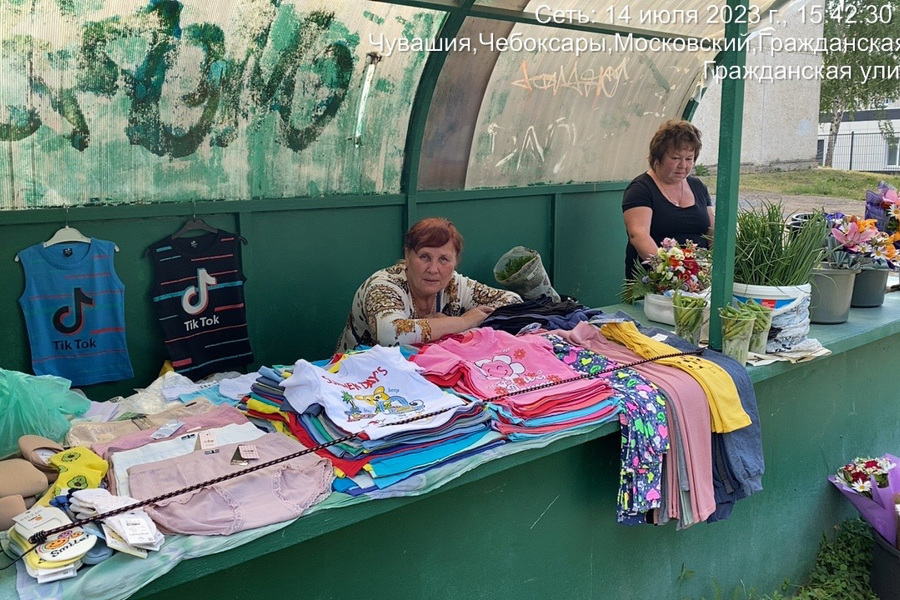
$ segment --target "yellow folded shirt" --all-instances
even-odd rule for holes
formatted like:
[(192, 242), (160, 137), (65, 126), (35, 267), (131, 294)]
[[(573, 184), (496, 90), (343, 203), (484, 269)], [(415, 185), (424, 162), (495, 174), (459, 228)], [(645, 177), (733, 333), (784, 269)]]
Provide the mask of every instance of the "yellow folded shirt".
[[(751, 420), (743, 408), (734, 382), (728, 373), (717, 364), (697, 356), (686, 355), (658, 360), (654, 362), (679, 369), (691, 375), (703, 389), (707, 397), (711, 415), (711, 430), (718, 433), (726, 433), (751, 425)], [(605, 323), (600, 329), (601, 334), (608, 339), (621, 343), (634, 353), (644, 358), (650, 358), (679, 352), (679, 350), (640, 333), (633, 322)]]

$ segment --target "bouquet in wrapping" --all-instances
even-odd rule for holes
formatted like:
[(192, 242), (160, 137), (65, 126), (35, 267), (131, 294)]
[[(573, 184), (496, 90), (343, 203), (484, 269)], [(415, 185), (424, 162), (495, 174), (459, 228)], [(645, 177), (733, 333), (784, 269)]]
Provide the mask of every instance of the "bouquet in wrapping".
[(851, 462), (841, 467), (836, 473), (828, 478), (853, 505), (873, 528), (893, 547), (897, 547), (897, 514), (895, 506), (894, 495), (900, 493), (900, 470), (895, 468), (900, 460), (889, 453), (880, 458), (858, 457)]
[(830, 233), (826, 239), (826, 260), (832, 268), (855, 268), (868, 265), (886, 266), (894, 270), (900, 263), (900, 259), (895, 244), (900, 238), (900, 232), (889, 233), (879, 228), (877, 219), (860, 219), (853, 215), (845, 215), (841, 213), (834, 213), (826, 216)]
[(692, 293), (705, 291), (711, 285), (711, 255), (708, 249), (699, 247), (696, 243), (689, 241), (681, 245), (671, 238), (665, 238), (655, 254), (635, 267), (634, 278), (625, 282), (621, 296), (625, 302), (631, 303), (649, 294), (664, 294), (678, 291)]

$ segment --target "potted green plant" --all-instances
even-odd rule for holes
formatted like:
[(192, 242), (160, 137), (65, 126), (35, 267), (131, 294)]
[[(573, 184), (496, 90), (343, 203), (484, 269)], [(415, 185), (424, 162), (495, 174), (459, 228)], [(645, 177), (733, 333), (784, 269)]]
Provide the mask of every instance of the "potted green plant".
[(752, 301), (771, 310), (772, 320), (765, 347), (767, 353), (809, 347), (808, 335), (809, 329), (810, 280), (812, 271), (821, 261), (824, 254), (824, 241), (826, 233), (824, 211), (818, 211), (791, 218), (785, 216), (782, 204), (777, 202), (765, 202), (756, 207), (739, 210), (737, 217), (733, 293), (734, 299), (744, 303)]
[(734, 296), (744, 303), (751, 298), (776, 311), (790, 304), (810, 291), (809, 285), (811, 273), (823, 258), (826, 227), (824, 211), (808, 213), (799, 219), (786, 217), (781, 202), (765, 202), (757, 207), (742, 209), (738, 212), (735, 248), (734, 279)]

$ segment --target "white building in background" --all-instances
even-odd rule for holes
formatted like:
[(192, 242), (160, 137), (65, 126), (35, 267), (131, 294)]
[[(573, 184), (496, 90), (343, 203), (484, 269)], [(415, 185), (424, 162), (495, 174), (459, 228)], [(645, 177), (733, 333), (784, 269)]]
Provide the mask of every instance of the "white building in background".
[[(831, 167), (838, 169), (877, 172), (900, 172), (900, 139), (891, 141), (883, 135), (879, 125), (881, 120), (890, 122), (894, 132), (900, 137), (900, 102), (889, 103), (883, 110), (869, 110), (857, 111), (854, 116), (846, 113), (840, 126)], [(831, 128), (829, 115), (823, 115), (819, 127), (819, 163), (824, 164), (825, 149), (827, 148), (827, 137)]]
[[(819, 113), (820, 81), (816, 79), (784, 79), (765, 82), (749, 78), (745, 83), (744, 110), (741, 155), (742, 171), (809, 168), (816, 166)], [(810, 6), (823, 6), (825, 0), (812, 0), (806, 4), (807, 23), (803, 22), (798, 13), (800, 3), (793, 3), (793, 8), (785, 7), (775, 15), (773, 24), (768, 31), (772, 36), (753, 39), (747, 53), (747, 66), (751, 68), (760, 66), (793, 68), (822, 65), (822, 58), (810, 52), (771, 52), (771, 39), (815, 39), (822, 36), (823, 24), (815, 24), (808, 18)], [(712, 168), (717, 163), (719, 135), (721, 84), (711, 81), (692, 120), (702, 132), (703, 146), (698, 163)]]

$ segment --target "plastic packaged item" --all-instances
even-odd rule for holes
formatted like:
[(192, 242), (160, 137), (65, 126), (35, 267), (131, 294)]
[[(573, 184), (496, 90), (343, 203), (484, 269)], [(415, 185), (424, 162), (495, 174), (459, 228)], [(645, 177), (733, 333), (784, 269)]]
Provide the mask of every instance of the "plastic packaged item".
[(57, 442), (62, 441), (71, 426), (65, 415), (82, 415), (90, 409), (90, 401), (86, 397), (70, 389), (71, 382), (66, 379), (50, 375), (35, 376), (15, 371), (0, 369), (0, 459), (12, 456), (19, 452), (18, 443), (19, 438), (24, 435), (38, 435)]
[(541, 296), (548, 296), (555, 302), (560, 302), (560, 296), (552, 286), (548, 275), (542, 263), (540, 255), (537, 251), (521, 246), (516, 246), (501, 256), (493, 270), (496, 281), (506, 288), (519, 294), (524, 299), (535, 299)]

